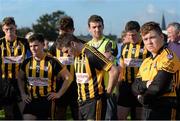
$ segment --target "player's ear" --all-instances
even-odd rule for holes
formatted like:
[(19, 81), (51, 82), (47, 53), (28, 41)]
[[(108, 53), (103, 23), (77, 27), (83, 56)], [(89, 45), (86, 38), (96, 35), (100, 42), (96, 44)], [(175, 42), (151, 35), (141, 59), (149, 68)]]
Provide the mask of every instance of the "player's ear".
[(75, 42), (73, 41), (72, 40), (70, 44), (72, 45), (70, 46), (74, 48), (75, 46)]

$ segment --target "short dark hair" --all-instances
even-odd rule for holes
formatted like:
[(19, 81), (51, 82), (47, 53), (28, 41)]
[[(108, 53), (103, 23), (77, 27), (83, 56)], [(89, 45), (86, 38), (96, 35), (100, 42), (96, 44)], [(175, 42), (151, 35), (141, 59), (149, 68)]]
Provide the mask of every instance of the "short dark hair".
[(125, 30), (126, 32), (134, 30), (136, 30), (138, 33), (140, 29), (140, 26), (138, 22), (136, 21), (130, 21), (128, 22), (127, 22), (125, 26)]
[(90, 22), (101, 22), (104, 27), (104, 22), (102, 17), (98, 15), (91, 15), (88, 20), (88, 26), (90, 26)]
[(147, 34), (151, 31), (153, 30), (159, 33), (159, 34), (163, 34), (161, 29), (158, 23), (151, 21), (152, 22), (148, 22), (142, 25), (141, 30), (140, 28), (141, 34), (142, 36)]
[(67, 31), (68, 29), (73, 30), (74, 30), (74, 23), (73, 19), (69, 16), (64, 16), (60, 19), (59, 24), (59, 29), (64, 30), (62, 31)]
[(82, 41), (72, 34), (68, 33), (64, 33), (64, 34), (59, 35), (56, 41), (59, 45), (57, 46), (62, 47), (70, 47), (72, 41), (75, 42), (80, 43), (84, 43)]
[(30, 42), (39, 41), (40, 43), (44, 43), (44, 38), (43, 34), (39, 33), (35, 33), (29, 37), (28, 42)]
[(16, 24), (14, 18), (15, 17), (5, 17), (2, 22), (2, 26), (7, 25), (11, 25), (11, 24), (16, 26)]

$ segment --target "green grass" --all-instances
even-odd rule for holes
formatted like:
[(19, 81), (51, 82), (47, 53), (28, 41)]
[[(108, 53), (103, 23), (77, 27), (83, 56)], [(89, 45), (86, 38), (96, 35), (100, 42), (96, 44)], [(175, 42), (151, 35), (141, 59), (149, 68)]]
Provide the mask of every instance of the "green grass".
[(5, 118), (4, 111), (2, 108), (0, 111), (0, 120), (4, 119)]
[[(71, 114), (70, 107), (68, 105), (67, 114), (67, 120), (73, 120)], [(3, 120), (5, 118), (4, 111), (2, 108), (0, 111), (0, 120)]]
[(68, 105), (67, 113), (67, 117), (66, 115), (67, 120), (73, 120), (71, 114), (70, 107)]

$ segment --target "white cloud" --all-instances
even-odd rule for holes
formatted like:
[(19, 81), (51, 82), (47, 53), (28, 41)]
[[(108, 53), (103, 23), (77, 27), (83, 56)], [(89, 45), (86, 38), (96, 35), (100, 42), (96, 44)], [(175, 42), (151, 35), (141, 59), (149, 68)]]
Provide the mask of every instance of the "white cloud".
[(176, 13), (177, 12), (173, 9), (167, 9), (167, 13), (175, 15)]
[(152, 14), (156, 12), (155, 7), (153, 4), (148, 4), (147, 8), (147, 12), (150, 14)]

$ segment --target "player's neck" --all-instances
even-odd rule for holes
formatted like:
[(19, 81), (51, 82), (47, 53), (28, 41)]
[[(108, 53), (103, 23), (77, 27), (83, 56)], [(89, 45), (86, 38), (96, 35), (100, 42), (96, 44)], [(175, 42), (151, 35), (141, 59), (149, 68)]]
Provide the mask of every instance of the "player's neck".
[(35, 58), (35, 60), (39, 61), (43, 59), (45, 55), (45, 52), (40, 53), (42, 54), (37, 55), (33, 58)]

